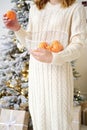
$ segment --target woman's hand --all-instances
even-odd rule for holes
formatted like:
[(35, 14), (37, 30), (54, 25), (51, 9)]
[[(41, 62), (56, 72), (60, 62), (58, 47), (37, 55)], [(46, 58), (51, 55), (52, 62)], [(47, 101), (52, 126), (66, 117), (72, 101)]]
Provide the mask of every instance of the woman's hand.
[(38, 49), (31, 51), (32, 56), (37, 60), (41, 62), (50, 63), (52, 62), (52, 58), (53, 58), (52, 52), (49, 51), (45, 49), (38, 48)]
[(20, 28), (21, 27), (17, 19), (17, 17), (13, 20), (10, 19), (6, 17), (6, 14), (4, 14), (3, 17), (3, 21), (6, 27), (11, 30), (14, 31), (18, 31)]

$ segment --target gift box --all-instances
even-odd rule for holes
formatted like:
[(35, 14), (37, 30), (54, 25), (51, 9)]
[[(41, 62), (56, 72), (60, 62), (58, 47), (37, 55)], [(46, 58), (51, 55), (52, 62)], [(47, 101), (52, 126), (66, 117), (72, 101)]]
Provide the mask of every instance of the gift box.
[(80, 130), (81, 128), (81, 106), (75, 106), (73, 110), (73, 130)]
[(16, 110), (2, 109), (1, 108), (0, 121), (0, 130), (28, 130), (29, 115), (29, 113), (25, 111)]

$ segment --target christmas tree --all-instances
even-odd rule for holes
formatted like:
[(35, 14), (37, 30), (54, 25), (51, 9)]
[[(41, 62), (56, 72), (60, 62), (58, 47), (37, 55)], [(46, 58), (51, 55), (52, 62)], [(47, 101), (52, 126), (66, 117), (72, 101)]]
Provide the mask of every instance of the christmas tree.
[[(8, 33), (7, 35), (3, 35), (0, 40), (1, 41), (0, 45), (0, 56), (1, 54), (0, 61), (0, 97), (0, 108), (14, 109), (17, 110), (24, 110), (28, 111), (28, 75), (29, 69), (28, 71), (29, 65), (29, 55), (26, 49), (21, 48), (18, 40), (17, 40), (13, 31), (8, 31)], [(32, 1), (28, 0), (11, 0), (12, 3), (14, 3), (14, 7), (11, 9), (14, 10), (16, 12), (18, 20), (21, 25), (24, 29), (26, 29), (29, 18), (29, 13), (30, 5)]]

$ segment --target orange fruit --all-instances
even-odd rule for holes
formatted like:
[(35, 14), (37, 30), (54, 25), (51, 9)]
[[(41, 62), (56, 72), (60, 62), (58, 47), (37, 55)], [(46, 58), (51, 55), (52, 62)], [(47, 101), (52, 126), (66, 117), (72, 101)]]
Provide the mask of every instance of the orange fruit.
[(51, 47), (51, 51), (56, 53), (63, 50), (64, 49), (63, 46), (59, 41), (55, 40), (55, 42), (54, 40), (50, 46)]
[(49, 45), (47, 42), (41, 42), (38, 47), (41, 48), (49, 50), (49, 51), (57, 53), (58, 52), (62, 51), (64, 49), (63, 46), (59, 41), (56, 40), (54, 41)]
[(48, 45), (46, 42), (41, 42), (38, 47), (41, 48), (46, 49)]
[(51, 46), (49, 45), (45, 48), (50, 51), (51, 51)]
[(16, 13), (14, 11), (10, 10), (8, 11), (7, 11), (6, 15), (9, 19), (14, 20), (16, 17)]

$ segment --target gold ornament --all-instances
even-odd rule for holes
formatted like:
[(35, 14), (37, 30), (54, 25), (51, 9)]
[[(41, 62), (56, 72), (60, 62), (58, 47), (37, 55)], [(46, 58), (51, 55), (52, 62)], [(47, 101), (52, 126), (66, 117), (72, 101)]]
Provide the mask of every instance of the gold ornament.
[(6, 86), (10, 88), (14, 88), (14, 86), (12, 85), (10, 80), (6, 82)]
[(26, 72), (21, 74), (23, 75), (22, 76), (26, 78), (28, 77), (28, 73)]
[(28, 70), (26, 68), (21, 71), (22, 76), (26, 78), (27, 76), (28, 78)]
[(8, 86), (9, 86), (11, 81), (10, 80), (5, 83), (7, 87)]
[(10, 80), (6, 82), (6, 86), (15, 90), (20, 93), (21, 91), (21, 86), (20, 81), (16, 79), (17, 83), (14, 85), (12, 85)]
[(28, 82), (28, 78), (27, 77), (23, 79), (25, 80), (23, 81)]
[(18, 8), (22, 8), (22, 5), (20, 4), (17, 5)]
[(23, 78), (23, 81), (27, 82), (28, 80), (28, 76), (29, 72), (28, 74), (29, 70), (28, 71), (29, 67), (29, 63), (27, 62), (26, 62), (23, 69), (22, 68), (21, 75), (23, 76), (22, 80)]
[(78, 91), (79, 94), (82, 92)]
[(14, 87), (11, 83), (9, 86), (10, 88), (14, 88)]
[(0, 99), (2, 96), (1, 91), (0, 93)]
[(79, 97), (80, 95), (78, 92), (77, 96)]
[(21, 91), (21, 84), (18, 83), (14, 88), (14, 89), (20, 93)]
[(28, 98), (28, 88), (22, 88), (21, 90), (21, 94), (27, 98)]
[(18, 47), (19, 52), (22, 52), (20, 53), (24, 52), (24, 50), (19, 48)]
[(21, 91), (21, 87), (20, 89), (17, 85), (15, 89), (15, 90), (20, 93)]
[(13, 42), (16, 42), (16, 38), (15, 39), (14, 37)]
[(2, 90), (1, 93), (2, 96), (6, 96), (6, 91), (4, 90)]

